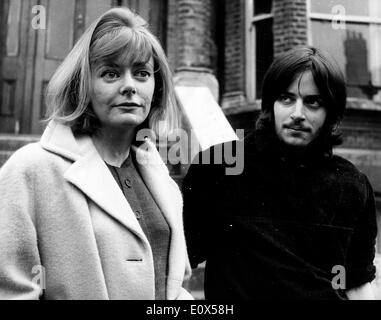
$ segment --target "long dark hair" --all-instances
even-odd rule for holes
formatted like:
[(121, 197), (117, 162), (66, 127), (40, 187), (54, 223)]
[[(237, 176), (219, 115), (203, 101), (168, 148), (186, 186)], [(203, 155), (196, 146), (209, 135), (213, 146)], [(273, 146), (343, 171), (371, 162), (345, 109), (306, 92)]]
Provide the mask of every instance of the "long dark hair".
[(279, 97), (291, 84), (295, 80), (297, 76), (306, 71), (311, 71), (315, 84), (319, 90), (327, 110), (327, 118), (320, 134), (318, 138), (325, 148), (331, 148), (342, 143), (342, 136), (338, 126), (344, 114), (346, 106), (346, 89), (344, 77), (339, 67), (333, 58), (328, 58), (327, 54), (316, 48), (308, 46), (301, 46), (288, 51), (282, 54), (275, 59), (265, 75), (262, 90), (262, 103), (261, 107), (262, 111), (256, 123), (256, 129), (259, 130), (274, 133), (274, 103)]

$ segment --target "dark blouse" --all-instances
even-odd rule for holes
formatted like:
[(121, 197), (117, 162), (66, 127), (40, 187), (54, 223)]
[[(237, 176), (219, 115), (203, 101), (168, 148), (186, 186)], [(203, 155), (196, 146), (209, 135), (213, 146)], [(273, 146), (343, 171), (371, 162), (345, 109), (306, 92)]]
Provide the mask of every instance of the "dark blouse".
[(166, 281), (168, 265), (168, 261), (170, 238), (170, 228), (162, 213), (145, 184), (136, 168), (133, 160), (130, 155), (120, 168), (112, 166), (106, 163), (111, 172), (124, 194), (142, 228), (150, 243), (152, 250), (154, 262), (155, 280), (155, 300), (166, 300)]

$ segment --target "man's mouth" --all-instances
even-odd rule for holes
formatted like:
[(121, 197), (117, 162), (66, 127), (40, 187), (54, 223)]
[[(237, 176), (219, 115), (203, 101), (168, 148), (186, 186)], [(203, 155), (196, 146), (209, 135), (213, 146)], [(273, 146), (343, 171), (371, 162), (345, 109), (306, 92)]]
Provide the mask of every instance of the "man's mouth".
[(291, 126), (285, 125), (284, 127), (291, 130), (299, 132), (307, 132), (311, 131), (306, 127), (302, 126)]

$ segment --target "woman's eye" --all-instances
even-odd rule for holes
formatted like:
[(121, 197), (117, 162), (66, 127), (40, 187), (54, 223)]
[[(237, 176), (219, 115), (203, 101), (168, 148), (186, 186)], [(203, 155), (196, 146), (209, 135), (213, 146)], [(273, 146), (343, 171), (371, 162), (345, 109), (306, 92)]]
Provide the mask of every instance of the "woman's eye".
[(109, 70), (102, 72), (101, 77), (106, 79), (107, 80), (114, 80), (119, 77), (118, 73), (116, 71), (112, 71)]
[(144, 80), (149, 78), (151, 75), (151, 73), (149, 71), (145, 70), (139, 70), (135, 72), (135, 76), (139, 79), (140, 79)]

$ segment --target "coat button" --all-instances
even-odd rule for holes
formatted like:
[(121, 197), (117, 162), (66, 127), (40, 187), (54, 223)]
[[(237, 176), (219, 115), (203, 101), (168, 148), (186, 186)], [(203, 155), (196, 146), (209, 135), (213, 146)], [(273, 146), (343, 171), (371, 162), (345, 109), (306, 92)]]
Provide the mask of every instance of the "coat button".
[(131, 188), (132, 184), (130, 179), (126, 178), (128, 179), (125, 179), (125, 185), (129, 188)]
[(139, 219), (141, 218), (141, 211), (137, 210), (136, 209), (135, 214), (136, 218)]

